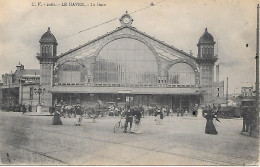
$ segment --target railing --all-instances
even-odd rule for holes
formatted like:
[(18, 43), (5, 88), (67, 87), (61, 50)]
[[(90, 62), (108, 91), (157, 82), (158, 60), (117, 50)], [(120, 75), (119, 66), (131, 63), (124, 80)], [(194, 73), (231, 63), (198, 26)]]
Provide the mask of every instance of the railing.
[(173, 84), (130, 84), (114, 83), (56, 83), (53, 85), (70, 86), (86, 86), (103, 87), (157, 87), (164, 88), (162, 87), (169, 88), (197, 88), (200, 86), (196, 85), (189, 85)]

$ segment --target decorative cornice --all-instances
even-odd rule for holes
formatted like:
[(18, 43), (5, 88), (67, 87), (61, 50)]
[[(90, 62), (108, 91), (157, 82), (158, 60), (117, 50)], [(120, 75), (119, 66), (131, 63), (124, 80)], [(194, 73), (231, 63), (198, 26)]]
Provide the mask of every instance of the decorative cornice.
[(199, 64), (203, 63), (207, 63), (214, 64), (217, 60), (219, 58), (216, 57), (212, 57), (214, 58), (197, 58), (196, 60)]
[(35, 57), (40, 61), (40, 64), (45, 63), (53, 63), (59, 58), (57, 57), (52, 57), (42, 56), (41, 54), (37, 54), (39, 55)]

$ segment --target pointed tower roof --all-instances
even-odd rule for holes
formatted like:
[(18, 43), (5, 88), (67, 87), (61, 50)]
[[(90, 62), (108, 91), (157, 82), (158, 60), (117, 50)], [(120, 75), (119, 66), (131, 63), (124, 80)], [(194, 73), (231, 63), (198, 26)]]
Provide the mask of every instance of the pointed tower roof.
[(200, 38), (198, 44), (198, 45), (203, 44), (215, 44), (213, 36), (209, 33), (208, 34), (207, 28), (205, 28), (205, 32), (204, 33)]
[(38, 42), (43, 43), (51, 43), (58, 44), (56, 39), (54, 35), (51, 33), (50, 28), (49, 26), (47, 32), (44, 33), (41, 37), (40, 41)]

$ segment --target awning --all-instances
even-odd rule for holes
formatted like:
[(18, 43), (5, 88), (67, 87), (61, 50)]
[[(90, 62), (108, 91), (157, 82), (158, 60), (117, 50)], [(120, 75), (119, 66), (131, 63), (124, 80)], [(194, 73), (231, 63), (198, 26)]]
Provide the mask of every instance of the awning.
[(122, 94), (170, 94), (189, 95), (199, 95), (199, 88), (177, 88), (157, 87), (131, 87), (98, 87), (80, 86), (55, 86), (51, 88), (51, 93), (103, 93)]

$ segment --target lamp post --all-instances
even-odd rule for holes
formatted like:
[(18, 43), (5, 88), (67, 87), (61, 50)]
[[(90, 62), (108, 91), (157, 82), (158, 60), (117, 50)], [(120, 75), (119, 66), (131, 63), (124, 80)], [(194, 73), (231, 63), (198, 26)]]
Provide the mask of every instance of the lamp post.
[(45, 88), (41, 88), (41, 85), (39, 85), (38, 90), (36, 87), (34, 90), (35, 94), (38, 95), (39, 98), (38, 103), (36, 110), (37, 112), (41, 112), (41, 97), (44, 93), (45, 92)]
[(8, 108), (11, 112), (12, 108), (12, 97), (10, 95), (9, 100), (9, 106), (8, 107), (10, 108)]

